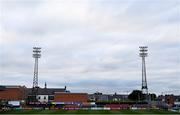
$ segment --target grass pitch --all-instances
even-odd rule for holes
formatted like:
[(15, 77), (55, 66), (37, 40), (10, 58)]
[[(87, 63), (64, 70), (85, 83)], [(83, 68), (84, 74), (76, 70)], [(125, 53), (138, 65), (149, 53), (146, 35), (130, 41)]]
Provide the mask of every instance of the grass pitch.
[(163, 110), (158, 110), (153, 109), (149, 110), (13, 110), (4, 112), (0, 112), (0, 114), (180, 114), (180, 113), (174, 112)]

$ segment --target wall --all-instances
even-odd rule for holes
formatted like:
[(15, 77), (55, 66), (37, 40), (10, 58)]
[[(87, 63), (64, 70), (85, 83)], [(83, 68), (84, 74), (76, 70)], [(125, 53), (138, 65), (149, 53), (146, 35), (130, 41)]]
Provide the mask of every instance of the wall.
[(5, 89), (0, 91), (0, 100), (24, 100), (25, 98), (25, 88), (21, 87), (9, 87), (5, 88)]
[(37, 100), (40, 102), (48, 102), (48, 95), (37, 95)]
[(88, 95), (85, 93), (61, 93), (55, 92), (54, 101), (57, 102), (87, 102), (88, 98)]

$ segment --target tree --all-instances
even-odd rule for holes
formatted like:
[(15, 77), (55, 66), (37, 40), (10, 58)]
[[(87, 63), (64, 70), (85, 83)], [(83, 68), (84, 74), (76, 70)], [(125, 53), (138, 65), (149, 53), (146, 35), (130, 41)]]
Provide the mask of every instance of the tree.
[(3, 100), (0, 100), (0, 110), (7, 105), (7, 101)]
[(151, 95), (150, 93), (150, 98), (152, 101), (156, 100), (157, 97), (156, 94), (152, 93)]
[(135, 101), (141, 101), (145, 100), (145, 95), (141, 93), (143, 92), (139, 90), (133, 90), (131, 94), (129, 94), (128, 99)]

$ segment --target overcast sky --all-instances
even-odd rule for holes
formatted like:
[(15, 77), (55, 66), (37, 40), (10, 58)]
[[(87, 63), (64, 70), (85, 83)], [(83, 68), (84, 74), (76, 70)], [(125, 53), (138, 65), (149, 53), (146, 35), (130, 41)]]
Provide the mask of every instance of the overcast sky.
[(92, 93), (97, 91), (105, 93), (126, 93), (136, 89), (141, 89), (141, 59), (138, 54), (139, 52), (139, 46), (143, 45), (148, 46), (148, 57), (146, 58), (148, 87), (150, 92), (154, 92), (160, 94), (163, 92), (180, 94), (180, 0), (0, 0), (0, 84), (5, 85), (25, 85), (32, 88), (34, 59), (32, 57), (32, 50), (33, 46), (38, 46), (42, 47), (42, 56), (39, 61), (39, 83), (40, 87), (44, 87), (44, 83), (47, 82), (47, 87), (63, 87), (66, 85), (68, 90), (75, 92), (85, 92)]

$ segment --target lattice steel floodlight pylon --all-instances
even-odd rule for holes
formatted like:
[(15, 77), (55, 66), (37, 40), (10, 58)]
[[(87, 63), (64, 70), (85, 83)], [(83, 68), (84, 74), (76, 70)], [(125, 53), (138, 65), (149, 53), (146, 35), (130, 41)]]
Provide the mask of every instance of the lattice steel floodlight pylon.
[(34, 72), (33, 83), (33, 88), (37, 88), (38, 86), (38, 58), (42, 57), (41, 56), (40, 52), (41, 54), (41, 48), (39, 47), (33, 47), (33, 58), (35, 58)]
[(147, 48), (149, 47), (145, 46), (141, 46), (138, 48), (140, 48), (139, 52), (140, 50), (139, 56), (142, 57), (142, 93), (147, 95), (148, 97), (148, 91), (147, 82), (146, 73), (146, 69), (145, 56), (146, 58), (148, 56), (148, 52), (147, 54), (148, 49)]

